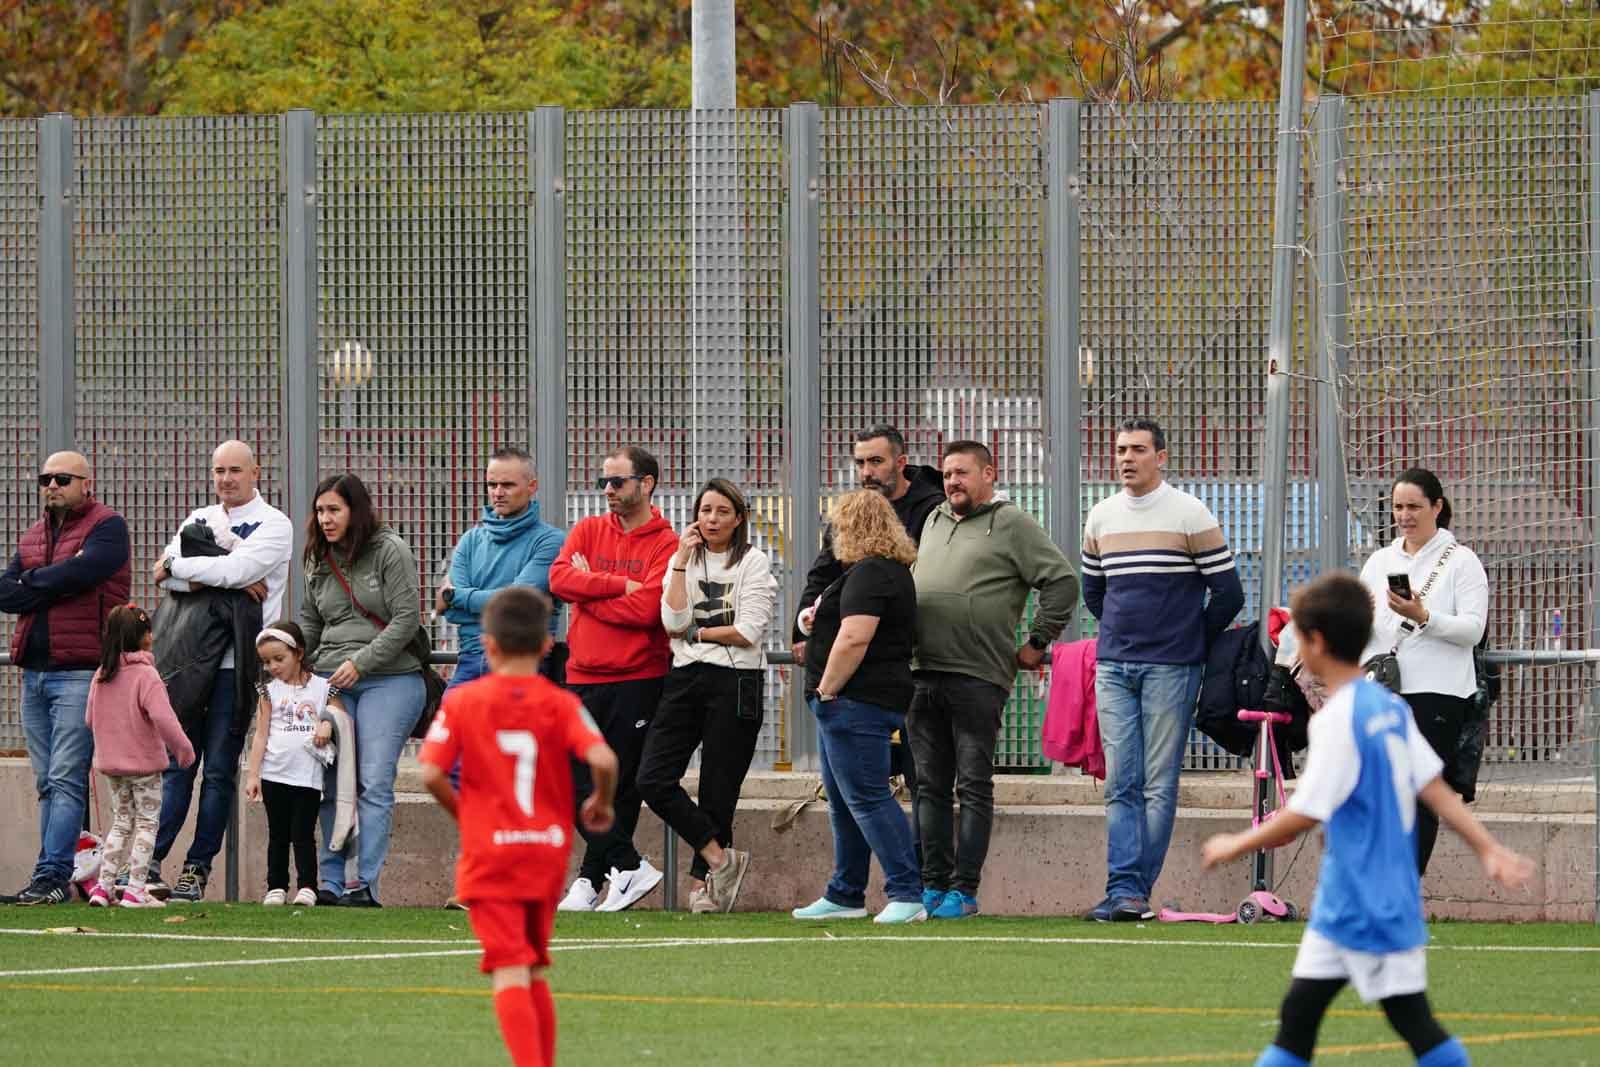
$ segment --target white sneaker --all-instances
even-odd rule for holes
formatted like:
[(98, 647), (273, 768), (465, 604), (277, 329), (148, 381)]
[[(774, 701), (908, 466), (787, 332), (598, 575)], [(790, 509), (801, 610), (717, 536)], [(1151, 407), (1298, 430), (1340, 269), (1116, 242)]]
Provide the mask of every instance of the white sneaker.
[(601, 912), (617, 912), (629, 908), (660, 884), (663, 874), (642, 857), (638, 868), (623, 872), (613, 867), (609, 876), (607, 898), (595, 910)]
[(317, 897), (315, 889), (308, 887), (302, 887), (297, 893), (293, 900), (293, 905), (299, 907), (312, 907), (316, 905), (317, 901)]
[(572, 885), (558, 906), (557, 911), (580, 912), (594, 911), (599, 898), (597, 892), (588, 878), (579, 878)]
[(268, 891), (262, 901), (263, 906), (282, 906), (286, 903), (287, 897), (287, 890), (280, 888), (275, 888)]

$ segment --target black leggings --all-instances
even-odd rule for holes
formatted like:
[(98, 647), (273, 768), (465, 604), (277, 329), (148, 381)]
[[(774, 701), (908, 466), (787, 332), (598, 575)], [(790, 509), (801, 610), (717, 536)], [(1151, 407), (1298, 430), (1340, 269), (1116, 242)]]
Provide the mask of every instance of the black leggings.
[(263, 779), (261, 785), (268, 825), (267, 882), (269, 889), (289, 889), (289, 856), (292, 847), (298, 876), (298, 887), (316, 888), (318, 884), (317, 852), (315, 841), (315, 830), (320, 803), (320, 791)]
[[(1280, 1008), (1280, 1026), (1273, 1044), (1307, 1061), (1312, 1057), (1320, 1024), (1330, 1004), (1346, 983), (1345, 979), (1316, 979), (1294, 978)], [(1425, 994), (1420, 992), (1386, 998), (1380, 1004), (1390, 1025), (1406, 1042), (1415, 1056), (1420, 1057), (1449, 1039), (1449, 1034), (1440, 1027), (1433, 1015)]]
[[(1459, 794), (1462, 790), (1455, 780), (1455, 755), (1459, 747), (1463, 727), (1472, 707), (1471, 699), (1436, 693), (1408, 693), (1403, 697), (1411, 707), (1419, 730), (1444, 764), (1443, 776), (1446, 783)], [(1438, 818), (1427, 805), (1419, 801), (1417, 807), (1417, 859), (1419, 874), (1425, 874), (1437, 837), (1439, 826)]]

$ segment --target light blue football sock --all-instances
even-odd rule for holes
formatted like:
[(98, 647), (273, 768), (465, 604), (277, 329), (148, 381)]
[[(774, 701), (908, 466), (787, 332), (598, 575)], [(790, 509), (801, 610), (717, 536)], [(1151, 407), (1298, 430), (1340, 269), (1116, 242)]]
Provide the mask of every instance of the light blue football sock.
[(1452, 1037), (1427, 1052), (1417, 1060), (1418, 1067), (1469, 1067), (1471, 1061), (1466, 1049), (1458, 1039)]
[(1256, 1062), (1255, 1067), (1310, 1067), (1309, 1062), (1276, 1045), (1269, 1045)]

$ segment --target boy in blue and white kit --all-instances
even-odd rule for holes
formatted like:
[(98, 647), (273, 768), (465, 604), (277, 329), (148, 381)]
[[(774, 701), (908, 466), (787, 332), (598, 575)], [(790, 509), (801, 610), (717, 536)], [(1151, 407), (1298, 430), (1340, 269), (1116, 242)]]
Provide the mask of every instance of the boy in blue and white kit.
[(1426, 999), (1425, 928), (1415, 854), (1416, 803), (1419, 798), (1471, 845), (1491, 879), (1513, 889), (1524, 885), (1533, 872), (1532, 862), (1496, 842), (1441, 779), (1441, 762), (1415, 724), (1409, 706), (1399, 697), (1363, 677), (1358, 660), (1371, 632), (1373, 611), (1369, 595), (1354, 575), (1338, 571), (1307, 585), (1292, 598), (1291, 607), (1304, 665), (1323, 681), (1332, 695), (1311, 720), (1308, 763), (1286, 808), (1250, 832), (1212, 836), (1202, 848), (1206, 868), (1260, 849), (1281, 846), (1320, 823), (1324, 825), (1325, 851), (1309, 922), (1294, 965), (1290, 989), (1281, 1006), (1279, 1034), (1256, 1062), (1256, 1067), (1308, 1067), (1323, 1014), (1346, 982), (1352, 982), (1364, 1002), (1376, 1002), (1423, 1067), (1457, 1067), (1471, 1063), (1464, 1047), (1439, 1026)]

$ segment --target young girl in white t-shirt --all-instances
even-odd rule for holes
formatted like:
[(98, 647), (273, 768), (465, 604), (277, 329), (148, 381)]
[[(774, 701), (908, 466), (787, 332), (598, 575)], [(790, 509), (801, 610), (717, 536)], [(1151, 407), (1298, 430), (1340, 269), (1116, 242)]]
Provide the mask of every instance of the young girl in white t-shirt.
[(326, 765), (312, 750), (327, 746), (332, 734), (331, 724), (319, 720), (324, 708), (339, 706), (337, 696), (331, 695), (328, 681), (311, 673), (304, 663), (305, 638), (296, 623), (282, 620), (263, 630), (256, 640), (257, 652), (271, 679), (263, 688), (248, 766), (247, 797), (265, 802), (268, 825), (267, 892), (262, 904), (277, 907), (288, 902), (290, 850), (294, 856), (299, 888), (292, 902), (297, 906), (316, 905), (318, 876), (315, 831)]

